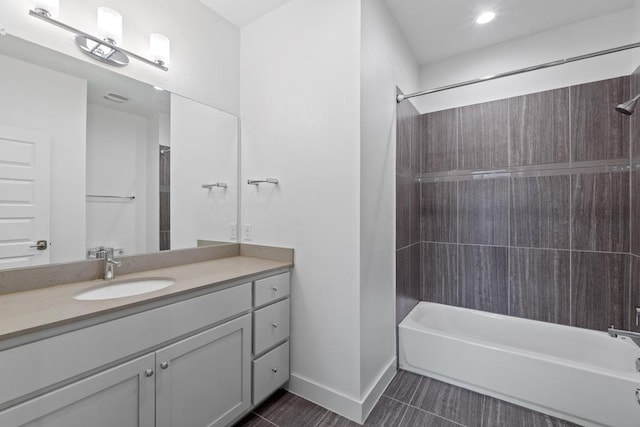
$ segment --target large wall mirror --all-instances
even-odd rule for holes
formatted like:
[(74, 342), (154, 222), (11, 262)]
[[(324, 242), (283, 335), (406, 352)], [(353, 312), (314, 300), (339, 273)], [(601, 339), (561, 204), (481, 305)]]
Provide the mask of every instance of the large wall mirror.
[(0, 269), (75, 261), (91, 258), (98, 247), (111, 247), (120, 256), (236, 241), (234, 231), (238, 213), (238, 117), (207, 105), (174, 94), (12, 36), (0, 36), (0, 222)]

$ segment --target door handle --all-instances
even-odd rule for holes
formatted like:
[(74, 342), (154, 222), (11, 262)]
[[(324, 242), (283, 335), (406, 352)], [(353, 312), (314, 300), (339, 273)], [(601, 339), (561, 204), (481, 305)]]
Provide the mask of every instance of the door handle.
[(38, 240), (36, 243), (36, 245), (30, 246), (30, 248), (40, 250), (38, 251), (46, 250), (48, 247), (48, 242), (45, 240)]

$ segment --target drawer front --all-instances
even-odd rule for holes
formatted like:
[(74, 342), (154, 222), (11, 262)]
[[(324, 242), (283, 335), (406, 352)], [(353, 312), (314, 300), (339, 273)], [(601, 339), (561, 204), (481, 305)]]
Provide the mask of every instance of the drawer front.
[(286, 271), (286, 273), (263, 279), (256, 280), (254, 284), (254, 296), (255, 294), (254, 306), (258, 307), (289, 295), (290, 291), (290, 273)]
[(289, 299), (287, 299), (258, 310), (254, 312), (254, 354), (258, 355), (274, 345), (288, 338), (290, 333), (289, 324), (289, 312), (290, 308), (289, 303)]
[(253, 362), (253, 405), (258, 404), (288, 381), (289, 377), (289, 342), (287, 341), (264, 355)]

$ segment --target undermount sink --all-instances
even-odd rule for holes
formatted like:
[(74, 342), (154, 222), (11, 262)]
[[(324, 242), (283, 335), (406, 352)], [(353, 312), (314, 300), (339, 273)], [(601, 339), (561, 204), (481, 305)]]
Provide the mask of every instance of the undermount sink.
[(167, 288), (175, 283), (175, 280), (171, 278), (146, 278), (142, 279), (137, 279), (116, 281), (105, 283), (82, 292), (73, 297), (77, 300), (102, 300), (122, 298), (148, 293)]

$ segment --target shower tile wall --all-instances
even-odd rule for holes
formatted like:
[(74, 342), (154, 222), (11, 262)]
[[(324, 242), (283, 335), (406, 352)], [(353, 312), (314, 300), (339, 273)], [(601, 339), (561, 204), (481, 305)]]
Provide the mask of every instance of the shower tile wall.
[(159, 237), (159, 250), (168, 250), (171, 248), (170, 237), (170, 155), (169, 146), (161, 146), (159, 148), (159, 174), (160, 204), (159, 208), (160, 218), (159, 222), (160, 226)]
[[(629, 310), (629, 315), (632, 330), (640, 332), (640, 327), (636, 323), (636, 307), (640, 307), (640, 116), (640, 108), (631, 118), (630, 134), (631, 136), (631, 163), (632, 167), (631, 178), (631, 265), (630, 273), (631, 279), (631, 288)], [(640, 67), (631, 75), (631, 92), (634, 96), (640, 92)]]
[[(628, 117), (615, 112), (614, 107), (640, 91), (640, 70), (633, 75), (417, 116), (409, 101), (400, 104), (398, 112), (398, 258), (399, 290), (404, 298), (399, 298), (398, 318), (402, 318), (417, 299), (455, 305), (538, 320), (602, 330), (613, 324), (623, 328), (635, 327), (635, 307), (640, 304), (640, 197), (630, 197), (632, 193), (640, 194), (640, 170), (628, 171), (632, 156), (640, 164), (640, 114)], [(415, 194), (410, 182), (412, 174), (418, 174), (420, 206), (420, 273), (416, 273), (411, 254), (417, 244), (414, 234)], [(421, 152), (420, 170), (416, 171), (410, 158)], [(421, 279), (419, 296), (410, 281)]]
[(421, 135), (414, 134), (422, 129), (413, 125), (419, 114), (410, 102), (404, 102), (398, 105), (397, 116), (397, 139), (396, 192), (397, 198), (396, 213), (396, 315), (398, 322), (415, 306), (420, 299), (421, 270), (420, 263), (421, 259), (420, 252), (421, 248), (420, 235), (420, 185), (417, 180), (421, 167), (420, 143)]

